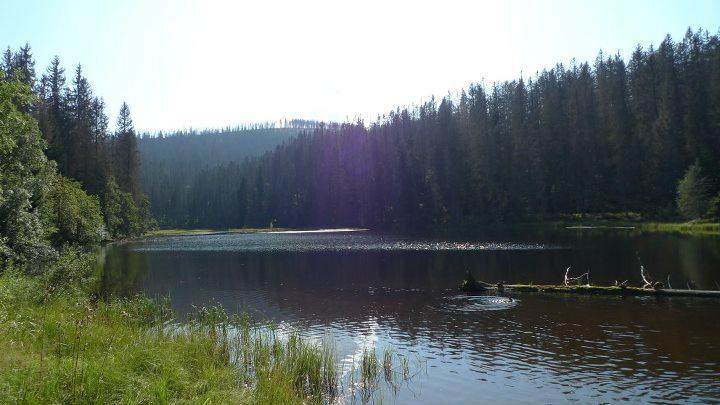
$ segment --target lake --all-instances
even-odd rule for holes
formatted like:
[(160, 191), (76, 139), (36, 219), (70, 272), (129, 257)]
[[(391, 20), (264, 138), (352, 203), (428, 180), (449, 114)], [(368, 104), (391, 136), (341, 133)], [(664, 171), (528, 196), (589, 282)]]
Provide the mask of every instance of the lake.
[(465, 295), (457, 288), (468, 269), (478, 279), (490, 282), (561, 283), (566, 268), (572, 265), (571, 276), (589, 271), (592, 284), (610, 284), (617, 280), (640, 286), (640, 262), (652, 277), (679, 288), (717, 289), (720, 282), (720, 237), (667, 233), (650, 233), (627, 229), (551, 229), (519, 228), (485, 230), (463, 235), (396, 235), (365, 231), (235, 234), (165, 237), (109, 246), (101, 253), (105, 266), (102, 286), (107, 294), (124, 295), (142, 292), (150, 296), (169, 296), (179, 319), (197, 306), (218, 303), (231, 312), (251, 314), (256, 320), (321, 341), (333, 339), (340, 357), (339, 367), (347, 368), (364, 349), (390, 350), (409, 359), (413, 377), (398, 389), (381, 385), (372, 399), (386, 403), (482, 403), (490, 401), (526, 403), (652, 401), (720, 402), (720, 300), (702, 298), (617, 297), (517, 294), (507, 297)]

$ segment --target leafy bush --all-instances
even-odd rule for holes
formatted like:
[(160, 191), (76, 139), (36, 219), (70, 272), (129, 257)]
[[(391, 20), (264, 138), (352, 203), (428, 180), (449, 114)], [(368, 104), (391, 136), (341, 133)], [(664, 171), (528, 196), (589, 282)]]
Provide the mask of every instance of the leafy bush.
[(11, 261), (18, 263), (36, 263), (47, 262), (54, 255), (45, 238), (45, 232), (41, 219), (40, 208), (44, 202), (48, 181), (54, 174), (54, 166), (48, 161), (43, 152), (44, 144), (36, 122), (27, 112), (32, 101), (29, 88), (16, 79), (5, 80), (0, 72), (0, 266)]
[(44, 290), (49, 294), (59, 295), (64, 294), (77, 297), (84, 299), (87, 297), (97, 295), (98, 285), (100, 270), (96, 263), (96, 259), (92, 253), (83, 252), (77, 248), (71, 247), (67, 247), (62, 250), (58, 258), (39, 278), (45, 286)]
[(148, 231), (156, 228), (157, 224), (150, 214), (150, 204), (148, 198), (143, 195), (137, 205), (135, 201), (130, 193), (121, 191), (114, 178), (111, 178), (106, 184), (105, 188), (102, 195), (102, 210), (108, 232), (112, 238), (133, 237), (142, 235)]
[(103, 219), (97, 197), (87, 195), (82, 189), (79, 183), (61, 176), (57, 175), (52, 183), (47, 197), (46, 214), (51, 241), (56, 247), (66, 243), (81, 245), (88, 245), (97, 243), (105, 239), (107, 235), (105, 231)]

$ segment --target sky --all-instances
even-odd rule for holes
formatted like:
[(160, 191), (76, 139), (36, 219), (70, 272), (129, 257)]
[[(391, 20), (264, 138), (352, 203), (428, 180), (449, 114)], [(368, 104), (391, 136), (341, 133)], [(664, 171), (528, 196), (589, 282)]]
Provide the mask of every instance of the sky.
[(311, 1), (129, 0), (119, 1), (0, 0), (0, 47), (17, 48), (27, 42), (32, 46), (38, 75), (45, 70), (54, 54), (59, 56), (69, 78), (79, 63), (97, 95), (103, 96), (113, 123), (123, 100), (129, 104), (136, 128), (143, 131), (234, 126), (241, 123), (272, 121), (287, 118), (301, 118), (327, 121), (372, 120), (396, 107), (417, 104), (429, 98), (455, 94), (472, 83), (501, 81), (533, 76), (538, 71), (562, 63), (594, 61), (599, 51), (628, 57), (637, 45), (656, 45), (668, 34), (679, 40), (690, 26), (717, 33), (720, 28), (720, 0), (486, 1), (376, 1)]

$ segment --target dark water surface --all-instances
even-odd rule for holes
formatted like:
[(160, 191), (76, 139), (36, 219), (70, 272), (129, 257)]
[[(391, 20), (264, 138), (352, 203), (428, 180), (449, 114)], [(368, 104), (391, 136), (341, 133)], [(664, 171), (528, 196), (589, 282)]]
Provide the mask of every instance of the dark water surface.
[(395, 394), (387, 387), (376, 393), (375, 400), (391, 403), (553, 403), (571, 401), (597, 403), (624, 400), (635, 402), (720, 402), (720, 300), (702, 298), (598, 297), (520, 294), (512, 298), (458, 294), (457, 286), (468, 268), (484, 281), (560, 283), (568, 265), (578, 274), (589, 270), (592, 283), (605, 284), (628, 279), (632, 285), (640, 284), (639, 260), (653, 277), (683, 289), (691, 281), (699, 288), (716, 289), (720, 279), (720, 237), (641, 232), (630, 230), (488, 230), (470, 236), (436, 237), (398, 236), (367, 232), (236, 234), (158, 238), (109, 247), (104, 253), (105, 267), (104, 288), (110, 293), (121, 295), (143, 291), (152, 296), (168, 294), (179, 317), (191, 310), (192, 306), (218, 302), (233, 312), (249, 312), (257, 319), (274, 322), (281, 328), (296, 329), (311, 338), (335, 340), (344, 367), (366, 348), (391, 349), (411, 359), (411, 369), (419, 373)]

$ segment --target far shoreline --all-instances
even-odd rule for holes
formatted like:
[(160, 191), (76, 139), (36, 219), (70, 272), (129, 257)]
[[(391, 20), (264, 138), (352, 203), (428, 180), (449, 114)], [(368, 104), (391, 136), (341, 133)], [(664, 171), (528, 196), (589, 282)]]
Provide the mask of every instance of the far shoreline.
[(370, 231), (366, 228), (352, 228), (348, 227), (336, 228), (289, 228), (275, 227), (271, 228), (234, 228), (224, 229), (202, 228), (171, 228), (152, 231), (144, 235), (138, 239), (143, 239), (159, 237), (184, 236), (202, 236), (232, 234), (254, 234), (258, 233), (279, 234), (327, 233), (348, 232), (355, 232)]
[[(611, 230), (693, 234), (702, 235), (720, 235), (720, 222), (665, 222), (591, 219), (579, 220), (556, 220), (532, 222), (484, 225), (450, 226), (426, 230), (430, 232), (465, 231), (503, 227), (514, 228), (528, 227), (532, 228), (565, 229), (573, 231)], [(134, 238), (130, 240), (138, 240), (162, 237), (187, 236), (205, 236), (229, 234), (253, 234), (257, 233), (290, 234), (369, 231), (371, 229), (359, 227), (319, 228), (299, 228), (268, 227), (264, 228), (173, 228), (161, 229), (149, 232), (138, 238)]]

